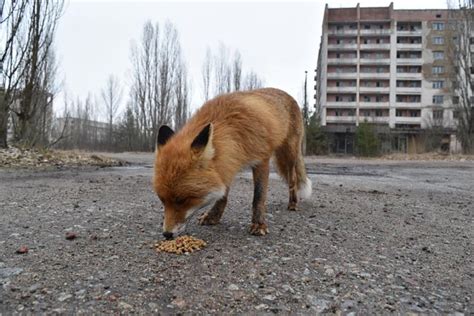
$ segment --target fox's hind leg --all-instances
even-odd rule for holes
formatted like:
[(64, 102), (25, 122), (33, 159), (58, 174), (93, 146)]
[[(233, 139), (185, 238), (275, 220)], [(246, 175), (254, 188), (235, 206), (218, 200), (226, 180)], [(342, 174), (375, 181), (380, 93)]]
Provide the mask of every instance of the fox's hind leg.
[(254, 235), (264, 235), (268, 233), (268, 229), (267, 225), (265, 221), (266, 205), (265, 206), (268, 185), (269, 175), (269, 159), (266, 159), (256, 166), (252, 168), (254, 185), (254, 194), (252, 208), (253, 215), (252, 216), (252, 224), (250, 228), (250, 233)]
[(199, 224), (204, 225), (215, 225), (219, 223), (227, 203), (227, 197), (229, 192), (229, 188), (227, 186), (226, 191), (224, 197), (216, 202), (212, 208), (201, 215), (198, 220), (199, 220)]
[(288, 210), (295, 211), (297, 210), (298, 194), (296, 166), (297, 152), (297, 142), (293, 139), (292, 144), (288, 141), (283, 144), (275, 151), (275, 160), (278, 172), (284, 179), (287, 183), (289, 188), (289, 197)]

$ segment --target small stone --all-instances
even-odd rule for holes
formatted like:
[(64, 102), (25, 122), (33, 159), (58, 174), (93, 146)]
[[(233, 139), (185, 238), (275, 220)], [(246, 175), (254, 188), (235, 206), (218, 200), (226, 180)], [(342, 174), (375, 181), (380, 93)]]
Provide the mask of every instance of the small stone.
[(228, 287), (228, 289), (232, 291), (236, 291), (240, 289), (239, 288), (238, 286), (234, 284), (230, 284)]
[(303, 273), (305, 275), (309, 275), (310, 274), (310, 270), (307, 268), (306, 267)]
[(287, 292), (294, 293), (294, 289), (289, 285), (286, 284), (282, 286), (283, 290), (285, 290)]
[(39, 289), (40, 285), (38, 284), (34, 284), (28, 288), (28, 290), (30, 293), (34, 293), (35, 292)]
[(170, 303), (173, 305), (179, 308), (181, 308), (185, 307), (186, 303), (184, 299), (179, 297), (175, 299)]
[(311, 306), (315, 309), (317, 313), (321, 313), (328, 309), (329, 305), (329, 301), (322, 299), (316, 297), (311, 295), (307, 295), (308, 302), (309, 302)]
[(260, 310), (269, 308), (268, 307), (268, 305), (264, 304), (260, 304), (256, 306), (255, 305), (255, 309)]
[(28, 253), (29, 250), (27, 246), (24, 245), (22, 246), (18, 249), (16, 251), (17, 254), (24, 254)]
[(66, 232), (65, 237), (68, 240), (73, 240), (77, 238), (77, 234), (73, 232)]
[(134, 307), (129, 304), (122, 301), (118, 303), (118, 307), (124, 309), (134, 309), (132, 308)]
[(71, 296), (73, 295), (65, 293), (61, 293), (59, 297), (58, 296), (58, 301), (63, 302), (73, 297)]
[(325, 274), (329, 276), (334, 276), (335, 273), (333, 269), (332, 268), (328, 268), (325, 270)]
[(264, 300), (273, 301), (276, 299), (276, 296), (272, 295), (267, 295), (263, 297)]

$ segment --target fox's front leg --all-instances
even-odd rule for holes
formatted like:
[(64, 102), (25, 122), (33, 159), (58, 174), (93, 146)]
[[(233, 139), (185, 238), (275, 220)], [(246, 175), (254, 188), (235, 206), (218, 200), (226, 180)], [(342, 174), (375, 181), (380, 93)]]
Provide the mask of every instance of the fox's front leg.
[(250, 228), (250, 233), (254, 235), (264, 235), (268, 233), (268, 228), (265, 219), (266, 205), (265, 205), (268, 186), (269, 174), (269, 158), (256, 166), (252, 168), (254, 185), (254, 193), (252, 209), (253, 214), (252, 217), (252, 224)]
[(227, 203), (227, 198), (229, 191), (229, 187), (227, 187), (226, 190), (224, 197), (217, 201), (211, 209), (202, 214), (199, 218), (199, 224), (204, 225), (215, 225), (219, 223)]

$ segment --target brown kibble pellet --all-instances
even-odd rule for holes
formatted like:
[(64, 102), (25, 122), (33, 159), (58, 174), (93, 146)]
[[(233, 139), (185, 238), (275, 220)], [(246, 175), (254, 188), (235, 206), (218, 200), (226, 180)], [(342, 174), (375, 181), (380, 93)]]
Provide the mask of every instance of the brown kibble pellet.
[(161, 252), (165, 252), (178, 254), (191, 253), (195, 251), (199, 250), (208, 245), (203, 240), (192, 237), (192, 236), (185, 235), (177, 238), (173, 240), (167, 240), (161, 241), (155, 244), (156, 251)]

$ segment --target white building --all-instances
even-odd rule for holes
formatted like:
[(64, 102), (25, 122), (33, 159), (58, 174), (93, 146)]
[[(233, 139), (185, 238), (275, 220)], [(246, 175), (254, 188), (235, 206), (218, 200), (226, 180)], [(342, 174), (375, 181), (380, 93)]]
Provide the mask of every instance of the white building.
[(450, 93), (452, 81), (452, 67), (449, 62), (447, 48), (452, 39), (448, 31), (448, 10), (394, 10), (392, 3), (389, 7), (351, 8), (325, 8), (320, 49), (316, 77), (316, 106), (320, 109), (322, 125), (327, 133), (332, 136), (331, 151), (336, 152), (352, 153), (354, 149), (354, 134), (357, 127), (362, 121), (376, 124), (378, 132), (387, 135), (385, 148), (405, 152), (418, 152), (423, 150), (421, 140), (423, 131), (436, 126), (443, 130), (444, 146), (448, 150), (456, 124), (456, 113), (453, 102), (458, 102)]

